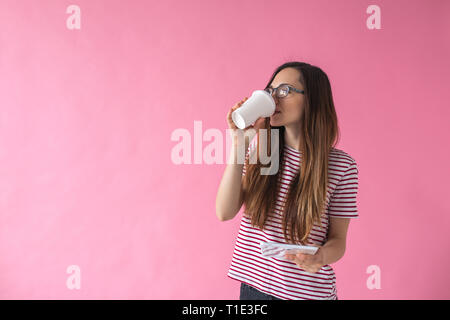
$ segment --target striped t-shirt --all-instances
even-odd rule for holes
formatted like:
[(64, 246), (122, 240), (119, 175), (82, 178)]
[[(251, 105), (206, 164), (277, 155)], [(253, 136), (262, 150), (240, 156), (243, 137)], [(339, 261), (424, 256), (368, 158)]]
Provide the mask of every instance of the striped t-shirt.
[[(279, 180), (281, 185), (274, 211), (267, 218), (264, 230), (252, 227), (249, 219), (243, 215), (241, 221), (235, 245), (231, 263), (227, 276), (231, 278), (245, 283), (264, 293), (287, 300), (337, 300), (337, 294), (334, 271), (330, 265), (325, 265), (316, 273), (310, 273), (303, 270), (293, 262), (272, 257), (268, 258), (261, 255), (260, 245), (262, 241), (285, 243), (282, 227), (281, 207), (287, 194), (289, 184), (298, 170), (301, 159), (301, 152), (285, 144), (283, 158), (280, 165)], [(356, 200), (358, 185), (358, 169), (355, 160), (342, 150), (332, 148), (329, 157), (329, 180), (327, 190), (327, 206), (321, 218), (323, 230), (315, 224), (307, 240), (307, 245), (316, 244), (322, 246), (327, 240), (329, 217), (358, 218)], [(247, 150), (246, 158), (249, 158), (249, 151), (256, 151), (256, 139), (254, 139)], [(246, 165), (244, 165), (243, 175), (245, 175)]]

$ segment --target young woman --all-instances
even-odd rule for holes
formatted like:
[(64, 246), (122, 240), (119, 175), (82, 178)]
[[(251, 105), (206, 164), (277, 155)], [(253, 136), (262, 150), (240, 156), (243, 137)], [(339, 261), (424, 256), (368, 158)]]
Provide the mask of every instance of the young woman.
[[(356, 199), (358, 184), (358, 170), (356, 162), (348, 153), (336, 148), (339, 132), (329, 79), (321, 69), (308, 63), (289, 62), (277, 67), (265, 89), (272, 95), (276, 103), (276, 112), (269, 118), (259, 118), (253, 125), (258, 138), (245, 141), (234, 136), (233, 145), (230, 155), (235, 163), (228, 163), (219, 186), (216, 201), (216, 215), (222, 222), (234, 218), (244, 204), (245, 208), (236, 241), (228, 277), (241, 282), (240, 299), (327, 300), (337, 300), (336, 279), (331, 265), (343, 257), (345, 251), (347, 230), (351, 218), (358, 217)], [(268, 165), (248, 163), (250, 153), (259, 150), (259, 130), (266, 128), (270, 138), (270, 129), (279, 129), (279, 152), (280, 166), (276, 175), (260, 175), (260, 168)], [(260, 243), (264, 241), (308, 245), (320, 247), (314, 255), (298, 254), (285, 255), (285, 259), (267, 258), (261, 254)], [(231, 113), (245, 102), (246, 97), (229, 110), (226, 121), (234, 133), (239, 130), (231, 119)], [(237, 153), (243, 142), (246, 152), (245, 164), (236, 163)]]

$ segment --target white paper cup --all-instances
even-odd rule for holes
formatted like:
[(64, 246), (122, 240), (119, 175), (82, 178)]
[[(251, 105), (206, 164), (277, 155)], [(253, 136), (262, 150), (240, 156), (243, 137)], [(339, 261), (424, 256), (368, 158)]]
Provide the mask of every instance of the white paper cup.
[(244, 129), (254, 123), (258, 118), (263, 117), (270, 117), (275, 111), (275, 102), (272, 96), (267, 92), (263, 90), (255, 90), (249, 99), (243, 103), (241, 107), (232, 112), (232, 119), (236, 126), (240, 129)]

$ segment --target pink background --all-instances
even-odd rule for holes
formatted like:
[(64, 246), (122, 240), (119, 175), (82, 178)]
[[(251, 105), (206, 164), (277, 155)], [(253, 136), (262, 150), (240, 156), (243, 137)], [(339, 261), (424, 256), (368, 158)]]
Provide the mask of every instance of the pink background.
[[(0, 299), (239, 299), (239, 283), (226, 277), (242, 211), (234, 220), (222, 223), (215, 216), (215, 196), (226, 164), (173, 164), (170, 151), (178, 143), (170, 140), (172, 131), (185, 127), (194, 137), (194, 121), (202, 121), (203, 130), (216, 127), (225, 135), (227, 111), (238, 101), (264, 86), (275, 68), (287, 60), (305, 61), (321, 67), (330, 78), (342, 136), (338, 147), (354, 157), (359, 167), (358, 219), (351, 221), (345, 257), (334, 265), (339, 299), (450, 299), (449, 183), (450, 49), (450, 1), (240, 1), (99, 1), (35, 1), (1, 0), (0, 11)], [(373, 3), (381, 7), (381, 31), (366, 28), (367, 7)], [(68, 30), (66, 8), (73, 3), (81, 7), (81, 30)], [(77, 264), (81, 269), (81, 290), (68, 290), (66, 267)], [(381, 268), (381, 289), (368, 290), (366, 269), (372, 264)]]

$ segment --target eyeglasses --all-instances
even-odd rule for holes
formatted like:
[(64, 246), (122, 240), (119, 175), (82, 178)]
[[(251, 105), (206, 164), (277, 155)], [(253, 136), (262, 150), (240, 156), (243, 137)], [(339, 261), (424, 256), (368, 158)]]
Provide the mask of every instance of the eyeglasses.
[(272, 96), (274, 91), (276, 96), (278, 98), (283, 98), (287, 96), (292, 91), (298, 92), (299, 93), (304, 94), (304, 90), (300, 90), (292, 86), (286, 84), (282, 84), (276, 88), (267, 87), (267, 88), (263, 90), (267, 92)]

